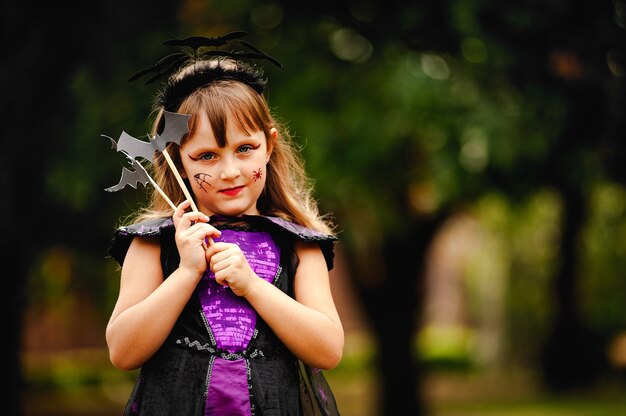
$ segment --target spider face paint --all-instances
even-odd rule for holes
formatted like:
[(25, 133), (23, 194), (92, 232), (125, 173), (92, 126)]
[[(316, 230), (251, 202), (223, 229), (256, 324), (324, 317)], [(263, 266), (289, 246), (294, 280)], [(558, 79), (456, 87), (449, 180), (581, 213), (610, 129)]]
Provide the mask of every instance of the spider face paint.
[[(212, 175), (205, 173), (199, 173), (194, 175), (194, 178), (196, 182), (203, 191), (207, 192), (209, 187), (210, 187), (214, 186), (208, 181), (212, 176)], [(206, 190), (205, 188), (206, 185)]]
[(253, 170), (253, 176), (252, 176), (254, 181), (256, 182), (258, 180), (262, 178), (262, 168), (258, 168), (258, 170)]

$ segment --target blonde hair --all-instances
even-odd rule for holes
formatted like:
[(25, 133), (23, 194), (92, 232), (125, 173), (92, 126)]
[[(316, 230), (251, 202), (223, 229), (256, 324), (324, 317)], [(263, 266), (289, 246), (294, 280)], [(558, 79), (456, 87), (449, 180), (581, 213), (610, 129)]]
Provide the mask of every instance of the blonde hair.
[[(182, 138), (181, 145), (193, 133), (196, 127), (198, 115), (202, 112), (207, 116), (219, 146), (226, 146), (226, 127), (228, 122), (235, 122), (243, 132), (263, 131), (268, 144), (273, 150), (267, 166), (266, 184), (257, 202), (257, 208), (262, 215), (280, 217), (312, 229), (333, 235), (333, 228), (329, 219), (319, 213), (317, 202), (313, 197), (313, 187), (305, 171), (303, 161), (286, 126), (275, 119), (270, 110), (265, 98), (244, 82), (228, 79), (214, 81), (194, 91), (181, 102), (177, 112), (190, 115), (190, 133)], [(185, 200), (185, 196), (162, 153), (156, 151), (151, 170), (151, 174), (154, 180), (176, 205)], [(148, 206), (140, 210), (132, 221), (136, 222), (151, 219), (171, 216), (173, 212), (171, 208), (159, 193), (151, 189), (151, 198)], [(166, 150), (179, 170), (182, 170), (179, 151), (180, 146), (175, 143), (168, 143)], [(201, 61), (184, 68), (173, 77), (180, 79), (197, 69), (199, 65), (215, 65), (215, 61)], [(162, 131), (164, 120), (162, 107), (154, 109), (157, 113), (152, 131), (152, 135)], [(275, 139), (269, 132), (274, 127), (278, 133)], [(185, 179), (188, 190), (192, 188)], [(220, 65), (224, 65), (224, 60), (220, 60)]]

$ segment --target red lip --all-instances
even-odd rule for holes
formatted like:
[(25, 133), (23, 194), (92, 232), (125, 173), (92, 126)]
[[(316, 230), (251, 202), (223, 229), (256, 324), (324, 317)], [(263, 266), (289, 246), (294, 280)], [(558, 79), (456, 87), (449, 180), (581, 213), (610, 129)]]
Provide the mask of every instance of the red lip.
[(229, 188), (218, 191), (229, 196), (233, 196), (238, 194), (244, 187), (243, 186), (239, 186), (237, 187)]

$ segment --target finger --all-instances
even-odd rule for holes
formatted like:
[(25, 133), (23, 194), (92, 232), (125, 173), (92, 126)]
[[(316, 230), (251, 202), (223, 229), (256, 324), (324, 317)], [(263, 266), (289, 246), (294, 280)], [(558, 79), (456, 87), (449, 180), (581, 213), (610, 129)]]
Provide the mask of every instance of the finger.
[(180, 217), (178, 221), (177, 228), (180, 227), (184, 229), (188, 228), (197, 223), (208, 223), (210, 219), (209, 217), (201, 212), (197, 212), (186, 212)]
[(202, 222), (197, 222), (191, 226), (182, 234), (183, 236), (200, 240), (204, 242), (206, 238), (211, 236), (218, 237), (221, 235), (221, 231), (218, 230), (209, 224)]
[(231, 248), (231, 244), (222, 242), (217, 242), (210, 245), (207, 249), (206, 253), (206, 257), (210, 260), (214, 258), (216, 260), (227, 257), (227, 255), (222, 256), (217, 254), (224, 252), (230, 248)]
[(216, 272), (215, 275), (215, 281), (219, 284), (223, 286), (229, 286), (229, 279), (228, 274), (225, 272)]
[(218, 273), (222, 272), (227, 269), (231, 266), (231, 263), (229, 259), (223, 259), (225, 260), (215, 261), (217, 262), (211, 261), (211, 262), (209, 266), (213, 272), (217, 274)]
[(238, 268), (244, 265), (248, 265), (244, 254), (239, 250), (232, 247), (228, 249), (215, 254), (210, 260), (210, 265), (215, 272), (219, 271), (224, 270), (231, 267)]
[(217, 272), (222, 270), (227, 267), (231, 263), (227, 263), (228, 255), (224, 255), (225, 251), (220, 251), (211, 253), (211, 249), (216, 245), (221, 243), (215, 243), (207, 249), (207, 254), (206, 258), (212, 271)]
[(177, 206), (172, 216), (175, 227), (178, 227), (178, 225), (187, 208), (188, 208), (190, 204), (188, 200), (185, 200)]

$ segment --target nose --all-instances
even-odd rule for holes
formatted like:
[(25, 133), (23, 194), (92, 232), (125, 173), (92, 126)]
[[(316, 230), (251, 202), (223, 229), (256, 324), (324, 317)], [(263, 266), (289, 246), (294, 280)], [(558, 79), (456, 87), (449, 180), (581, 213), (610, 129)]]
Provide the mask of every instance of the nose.
[(223, 168), (220, 174), (220, 178), (223, 180), (228, 180), (236, 178), (240, 175), (240, 171), (238, 167), (236, 162), (231, 158), (227, 158), (223, 160)]

